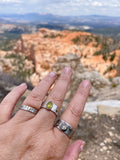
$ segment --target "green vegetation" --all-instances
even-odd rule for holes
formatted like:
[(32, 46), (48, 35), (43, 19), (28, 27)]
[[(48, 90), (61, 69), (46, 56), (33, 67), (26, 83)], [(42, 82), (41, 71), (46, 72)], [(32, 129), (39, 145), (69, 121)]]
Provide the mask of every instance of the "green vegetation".
[(102, 55), (100, 54), (102, 54), (101, 50), (96, 52), (95, 51), (94, 56)]
[(4, 34), (0, 34), (0, 50), (2, 50), (7, 51), (12, 50), (13, 46), (15, 45), (17, 40), (20, 39), (21, 34), (9, 33), (2, 33)]
[[(109, 39), (104, 37), (103, 36), (102, 41), (99, 42), (101, 46), (101, 50), (96, 52), (95, 54), (94, 52), (95, 57), (97, 55), (102, 55), (104, 60), (105, 60), (105, 61), (109, 59), (111, 62), (115, 59), (116, 54), (115, 50), (119, 49), (120, 48), (120, 44), (115, 40), (109, 38)], [(113, 52), (112, 54), (110, 53)]]
[(105, 74), (113, 70), (114, 69), (116, 69), (116, 65), (115, 64), (111, 64), (111, 67), (110, 65), (104, 73)]
[(51, 35), (45, 35), (44, 38), (51, 38), (62, 37), (62, 36), (63, 35), (59, 34), (56, 35), (52, 33)]
[(98, 47), (100, 46), (101, 48), (102, 49), (94, 53), (94, 56), (101, 55), (102, 55), (104, 60), (107, 61), (108, 59), (112, 62), (115, 58), (116, 54), (115, 50), (120, 49), (120, 45), (119, 41), (115, 40), (117, 39), (112, 39), (108, 37), (94, 35), (92, 33), (91, 35), (87, 35), (77, 36), (73, 39), (72, 40), (73, 43), (77, 45), (83, 45), (81, 44), (87, 45), (92, 42), (92, 44), (94, 47)]
[(11, 59), (11, 63), (14, 69), (13, 70), (13, 75), (20, 78), (21, 80), (25, 80), (31, 76), (31, 75), (34, 71), (33, 66), (32, 69), (29, 65), (29, 67), (26, 67), (26, 63), (25, 60), (26, 62), (26, 57), (23, 55), (21, 55), (17, 53), (15, 54), (6, 55), (5, 58)]
[(112, 83), (112, 87), (115, 88), (118, 86), (114, 83)]
[(110, 59), (111, 63), (115, 58), (116, 56), (116, 52), (114, 52), (114, 53), (110, 55)]
[(78, 29), (65, 29), (68, 30), (70, 32), (88, 32), (83, 30)]
[(90, 32), (97, 35), (103, 35), (107, 37), (110, 37), (114, 39), (114, 38), (118, 40), (120, 40), (120, 28), (118, 27), (108, 27), (106, 28), (97, 28), (90, 31), (88, 32)]
[(80, 37), (78, 36), (76, 37), (73, 39), (72, 38), (73, 43), (79, 45), (80, 43)]
[(99, 45), (100, 37), (101, 36), (89, 35), (84, 35), (80, 36), (76, 36), (76, 37), (72, 39), (72, 41), (74, 44), (81, 45), (82, 44), (87, 45), (92, 42), (95, 47), (97, 47)]

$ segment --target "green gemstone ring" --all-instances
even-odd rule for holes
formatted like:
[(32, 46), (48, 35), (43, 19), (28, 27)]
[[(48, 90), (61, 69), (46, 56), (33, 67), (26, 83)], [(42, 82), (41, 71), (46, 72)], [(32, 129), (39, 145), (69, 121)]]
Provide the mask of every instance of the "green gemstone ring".
[(43, 105), (42, 107), (48, 110), (53, 112), (53, 114), (54, 112), (57, 117), (58, 113), (58, 106), (57, 106), (51, 101), (46, 101)]

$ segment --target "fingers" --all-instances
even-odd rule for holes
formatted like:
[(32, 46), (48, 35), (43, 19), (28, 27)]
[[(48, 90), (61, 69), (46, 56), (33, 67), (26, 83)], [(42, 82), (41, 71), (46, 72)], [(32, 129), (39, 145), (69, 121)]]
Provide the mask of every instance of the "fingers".
[(66, 152), (63, 160), (78, 160), (80, 152), (83, 150), (85, 143), (83, 141), (79, 140), (77, 141), (76, 141), (69, 146)]
[(26, 90), (27, 89), (27, 85), (24, 83), (22, 84), (21, 85), (14, 88), (3, 100), (0, 105), (0, 124), (7, 122), (10, 118), (14, 108), (18, 100)]
[(80, 119), (80, 117), (84, 109), (85, 104), (87, 100), (90, 90), (91, 86), (89, 81), (87, 80), (86, 80), (82, 82), (79, 87), (75, 95), (65, 111), (62, 115), (61, 118), (62, 119), (67, 122), (75, 129), (76, 129)]
[[(82, 113), (89, 94), (91, 86), (90, 82), (88, 80), (84, 80), (80, 85), (77, 91), (72, 100), (65, 111), (64, 112), (60, 118), (61, 119), (68, 123), (69, 124), (74, 128), (72, 129), (76, 129), (80, 119)], [(60, 132), (61, 134), (59, 135), (63, 136), (66, 135), (62, 132)], [(57, 129), (59, 128), (54, 128)]]
[[(28, 97), (27, 97), (23, 103), (23, 104), (37, 109), (38, 110), (39, 110), (43, 101), (51, 86), (54, 82), (56, 80), (56, 76), (57, 77), (55, 72), (52, 72), (50, 73), (41, 81), (40, 82), (32, 91)], [(30, 119), (34, 117), (34, 114), (23, 110), (19, 110), (15, 117), (17, 119), (21, 121), (24, 121)], [(21, 118), (22, 116), (22, 120)]]
[[(72, 69), (69, 67), (65, 67), (62, 71), (61, 75), (56, 84), (53, 88), (46, 100), (47, 101), (51, 101), (58, 106), (59, 109), (57, 110), (60, 110), (60, 108), (62, 105), (63, 101), (65, 97), (66, 92), (69, 85), (72, 74)], [(42, 124), (43, 121), (45, 126), (46, 125), (53, 128), (53, 123), (56, 118), (55, 114), (54, 113), (43, 108), (42, 107), (40, 111), (36, 116), (36, 124), (37, 122), (39, 126), (39, 124), (40, 120)]]

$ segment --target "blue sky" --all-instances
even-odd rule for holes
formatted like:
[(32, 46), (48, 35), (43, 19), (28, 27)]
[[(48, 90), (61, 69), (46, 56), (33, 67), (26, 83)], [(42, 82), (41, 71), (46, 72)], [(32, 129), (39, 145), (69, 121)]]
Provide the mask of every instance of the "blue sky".
[(20, 14), (36, 12), (42, 14), (49, 13), (66, 16), (67, 15), (103, 15), (116, 16), (120, 16), (120, 0), (80, 0), (27, 0), (0, 0), (0, 14), (3, 13), (20, 13)]

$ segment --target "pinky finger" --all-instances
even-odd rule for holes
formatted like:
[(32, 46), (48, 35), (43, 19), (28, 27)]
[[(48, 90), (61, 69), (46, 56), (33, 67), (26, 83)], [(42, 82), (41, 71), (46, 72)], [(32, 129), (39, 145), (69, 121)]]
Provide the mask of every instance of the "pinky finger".
[(80, 152), (83, 150), (85, 143), (83, 141), (79, 140), (76, 141), (69, 146), (63, 159), (64, 160), (78, 160)]
[(7, 122), (10, 118), (16, 104), (20, 97), (23, 95), (27, 88), (27, 85), (24, 83), (14, 88), (2, 101), (0, 105), (0, 124)]

